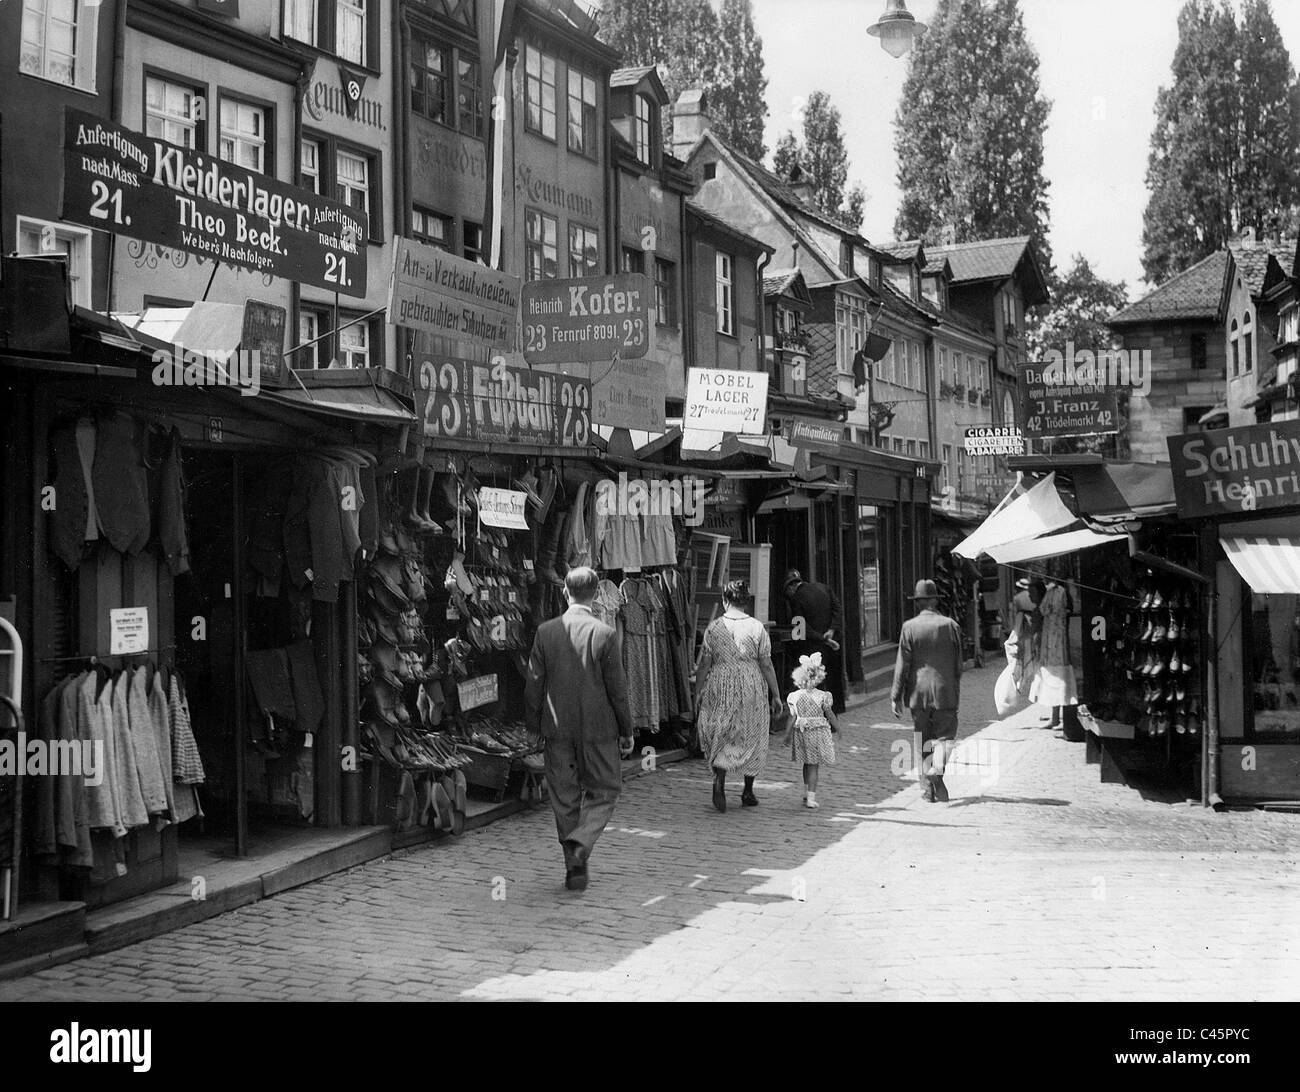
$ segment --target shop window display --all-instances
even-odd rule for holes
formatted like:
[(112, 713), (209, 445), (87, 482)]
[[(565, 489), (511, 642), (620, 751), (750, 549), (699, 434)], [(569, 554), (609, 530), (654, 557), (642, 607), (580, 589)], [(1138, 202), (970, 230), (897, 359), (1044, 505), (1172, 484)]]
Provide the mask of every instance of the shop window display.
[(1250, 679), (1251, 738), (1257, 741), (1300, 742), (1300, 602), (1300, 596), (1293, 594), (1271, 594), (1251, 593), (1250, 647), (1252, 651)]

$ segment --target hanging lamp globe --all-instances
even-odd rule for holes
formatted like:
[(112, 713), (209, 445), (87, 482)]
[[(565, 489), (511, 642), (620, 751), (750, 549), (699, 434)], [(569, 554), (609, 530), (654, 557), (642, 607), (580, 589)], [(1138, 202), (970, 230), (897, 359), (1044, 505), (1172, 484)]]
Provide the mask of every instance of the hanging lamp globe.
[(907, 9), (905, 0), (887, 0), (886, 9), (878, 21), (867, 28), (868, 33), (880, 39), (881, 47), (893, 57), (898, 58), (906, 54), (912, 47), (916, 38), (920, 37), (927, 29), (926, 23), (918, 22)]

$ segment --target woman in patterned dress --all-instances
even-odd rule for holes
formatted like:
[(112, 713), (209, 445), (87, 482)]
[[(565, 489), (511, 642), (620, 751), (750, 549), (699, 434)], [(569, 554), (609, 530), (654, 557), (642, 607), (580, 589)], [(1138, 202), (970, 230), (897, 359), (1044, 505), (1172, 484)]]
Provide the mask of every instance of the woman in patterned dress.
[(728, 583), (723, 591), (724, 614), (709, 625), (704, 636), (704, 646), (697, 672), (696, 694), (699, 741), (714, 772), (712, 802), (719, 811), (726, 811), (725, 782), (727, 771), (738, 771), (745, 777), (741, 806), (757, 806), (752, 783), (764, 767), (767, 755), (771, 717), (780, 714), (782, 706), (776, 674), (772, 665), (770, 638), (763, 624), (745, 612), (751, 599), (747, 583), (739, 580)]
[(832, 733), (838, 730), (831, 693), (818, 688), (827, 676), (818, 651), (801, 657), (799, 665), (792, 673), (792, 678), (798, 689), (790, 693), (786, 699), (793, 720), (791, 730), (791, 757), (802, 764), (805, 787), (804, 806), (811, 809), (819, 808), (816, 798), (820, 764), (835, 764), (836, 758)]

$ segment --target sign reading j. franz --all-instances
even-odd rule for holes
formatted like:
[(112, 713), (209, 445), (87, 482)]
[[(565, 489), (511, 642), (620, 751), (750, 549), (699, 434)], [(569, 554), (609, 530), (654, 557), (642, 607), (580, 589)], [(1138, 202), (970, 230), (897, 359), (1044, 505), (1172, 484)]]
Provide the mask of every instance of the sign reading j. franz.
[(1167, 439), (1178, 514), (1182, 517), (1212, 516), (1286, 507), (1300, 508), (1300, 421), (1289, 421), (1171, 436)]
[(353, 296), (366, 295), (366, 238), (369, 228), (354, 210), (338, 202), (180, 146), (138, 133), (72, 108), (65, 108), (64, 170), (61, 215), (65, 220), (212, 258), (249, 269)]
[(491, 346), (509, 346), (513, 340), (520, 295), (520, 279), (419, 242), (395, 236), (393, 264), (387, 314), (391, 323), (451, 338)]

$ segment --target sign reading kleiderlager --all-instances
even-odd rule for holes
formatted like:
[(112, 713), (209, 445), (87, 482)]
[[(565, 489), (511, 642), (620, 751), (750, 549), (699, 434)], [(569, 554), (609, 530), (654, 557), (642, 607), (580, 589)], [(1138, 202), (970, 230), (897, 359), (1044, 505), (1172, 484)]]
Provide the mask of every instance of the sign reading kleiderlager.
[(1011, 426), (979, 426), (966, 428), (963, 434), (963, 442), (966, 453), (972, 456), (992, 456), (1021, 455), (1025, 454), (1025, 442), (1021, 429)]
[(227, 162), (131, 130), (72, 108), (65, 108), (62, 216), (65, 220), (193, 253), (237, 266), (353, 296), (365, 296), (367, 289), (366, 249), (367, 223), (355, 210), (336, 201)]
[(1104, 376), (1080, 378), (1058, 367), (1038, 363), (1018, 364), (1019, 402), (1019, 421), (1026, 439), (1036, 439), (1105, 434), (1118, 432), (1118, 401), (1116, 388), (1108, 385)]
[(1265, 424), (1167, 437), (1178, 514), (1185, 518), (1300, 506), (1300, 421), (1290, 420)]
[(616, 354), (622, 359), (641, 358), (648, 352), (650, 340), (650, 283), (643, 274), (618, 275), (561, 280), (555, 279), (530, 282), (522, 288), (523, 354), (529, 364), (571, 363), (609, 361)]
[(396, 237), (387, 312), (388, 322), (442, 336), (491, 346), (508, 346), (513, 342), (520, 295), (520, 279), (416, 241)]
[(689, 368), (688, 375), (683, 427), (695, 430), (755, 435), (762, 435), (766, 428), (766, 408), (769, 376), (765, 373), (704, 368)]

